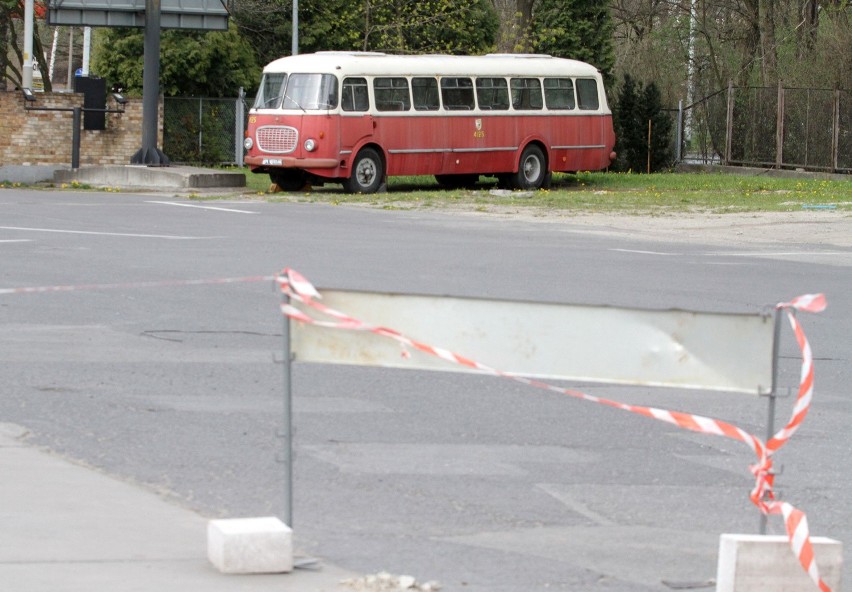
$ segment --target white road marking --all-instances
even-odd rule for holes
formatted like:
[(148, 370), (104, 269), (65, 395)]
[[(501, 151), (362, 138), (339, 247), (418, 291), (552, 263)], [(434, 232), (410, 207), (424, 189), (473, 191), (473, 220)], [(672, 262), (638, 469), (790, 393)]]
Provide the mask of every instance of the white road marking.
[(780, 257), (803, 256), (849, 256), (850, 252), (834, 251), (794, 251), (784, 252), (762, 251), (754, 251), (752, 252), (713, 252), (703, 253), (703, 256), (714, 257)]
[[(838, 251), (758, 251), (735, 252), (712, 251), (695, 253), (696, 256), (705, 257), (723, 258), (727, 257), (740, 258), (758, 258), (763, 257), (767, 258), (780, 257), (825, 257), (850, 256), (850, 252)], [(661, 256), (688, 256), (688, 253), (668, 252), (661, 252), (644, 250), (612, 248), (608, 251), (638, 254)]]
[(535, 485), (550, 495), (563, 504), (572, 511), (588, 519), (601, 526), (613, 526), (617, 524), (604, 516), (595, 512), (579, 501), (571, 497), (569, 493), (563, 490), (565, 488), (559, 484), (555, 484), (539, 483)]
[(7, 240), (0, 240), (0, 243), (15, 243), (28, 242), (32, 242), (32, 239), (9, 239)]
[(166, 235), (142, 234), (100, 232), (57, 229), (18, 227), (14, 227), (0, 226), (0, 230), (12, 230), (37, 232), (60, 233), (105, 236), (143, 238), (156, 238), (180, 240), (201, 240), (214, 237), (199, 237)]
[(642, 254), (657, 255), (662, 256), (666, 256), (679, 255), (676, 253), (668, 253), (652, 251), (640, 250), (626, 249), (614, 248), (608, 250), (612, 251), (629, 253)]
[(259, 212), (218, 207), (210, 206), (205, 206), (175, 202), (155, 201), (147, 201), (146, 203), (169, 205), (193, 208), (212, 210), (235, 213), (254, 214)]

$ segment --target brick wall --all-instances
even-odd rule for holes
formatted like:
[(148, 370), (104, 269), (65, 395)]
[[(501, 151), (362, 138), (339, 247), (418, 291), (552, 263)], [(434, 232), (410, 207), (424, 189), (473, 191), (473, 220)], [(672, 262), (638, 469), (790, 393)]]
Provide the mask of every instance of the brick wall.
[[(82, 107), (83, 95), (79, 93), (35, 93), (37, 101), (26, 103), (20, 91), (0, 92), (0, 165), (70, 165), (72, 152), (72, 112), (26, 110), (24, 106), (64, 108)], [(106, 130), (83, 130), (81, 122), (80, 166), (129, 164), (131, 157), (141, 148), (142, 126), (142, 98), (129, 98), (124, 107), (124, 113), (106, 113)], [(163, 102), (161, 97), (159, 104), (158, 146), (162, 147), (163, 129)], [(109, 94), (107, 104), (107, 109), (122, 109)]]

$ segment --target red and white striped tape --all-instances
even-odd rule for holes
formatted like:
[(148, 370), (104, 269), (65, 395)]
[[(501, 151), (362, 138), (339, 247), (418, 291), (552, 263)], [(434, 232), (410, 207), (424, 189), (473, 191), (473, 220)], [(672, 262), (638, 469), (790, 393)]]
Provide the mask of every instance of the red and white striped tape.
[(508, 374), (445, 349), (417, 341), (390, 328), (371, 325), (322, 304), (320, 294), (312, 284), (295, 270), (285, 269), (276, 278), (282, 292), (288, 299), (299, 302), (320, 315), (315, 317), (292, 305), (285, 299), (281, 305), (282, 313), (294, 321), (335, 329), (369, 332), (395, 340), (403, 346), (403, 356), (408, 356), (406, 348), (412, 348), (461, 366), (478, 370), (528, 385), (660, 420), (696, 432), (727, 437), (745, 443), (757, 457), (757, 463), (749, 467), (755, 478), (755, 485), (749, 497), (763, 514), (780, 514), (783, 518), (790, 546), (804, 569), (822, 592), (831, 592), (830, 587), (821, 579), (814, 556), (805, 514), (790, 504), (774, 500), (772, 455), (785, 445), (800, 426), (810, 408), (813, 388), (813, 359), (807, 339), (795, 315), (796, 311), (817, 313), (825, 309), (826, 301), (822, 294), (801, 296), (789, 302), (778, 304), (776, 308), (787, 314), (802, 354), (802, 365), (799, 391), (791, 417), (787, 424), (766, 443), (755, 436), (729, 423), (712, 418), (656, 408), (631, 405), (548, 384), (537, 380)]

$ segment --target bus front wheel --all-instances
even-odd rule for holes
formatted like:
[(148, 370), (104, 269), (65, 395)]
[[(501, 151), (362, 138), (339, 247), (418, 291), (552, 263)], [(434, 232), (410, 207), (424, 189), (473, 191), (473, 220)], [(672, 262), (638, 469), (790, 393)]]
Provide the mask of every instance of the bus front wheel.
[(349, 193), (375, 193), (382, 184), (384, 176), (384, 171), (383, 162), (377, 151), (371, 148), (365, 148), (359, 151), (352, 164), (352, 171), (350, 177), (343, 180), (343, 186), (345, 191)]
[(524, 150), (521, 156), (519, 170), (509, 178), (512, 188), (525, 190), (530, 189), (538, 189), (542, 187), (547, 177), (547, 165), (545, 156), (541, 148), (535, 145), (529, 145)]

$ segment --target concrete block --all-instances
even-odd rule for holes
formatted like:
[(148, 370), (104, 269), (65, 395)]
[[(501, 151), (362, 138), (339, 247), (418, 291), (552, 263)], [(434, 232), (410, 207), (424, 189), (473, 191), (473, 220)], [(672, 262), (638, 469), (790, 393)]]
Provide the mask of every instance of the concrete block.
[[(791, 548), (786, 536), (722, 534), (720, 540), (717, 574), (717, 592), (814, 592), (819, 589), (805, 572)], [(842, 569), (842, 542), (823, 537), (812, 537), (812, 543), (820, 575), (834, 592), (840, 592)]]
[(263, 517), (258, 518), (211, 520), (208, 524), (208, 557), (211, 562), (220, 572), (228, 574), (250, 574), (291, 572), (293, 568), (292, 530), (276, 517)]

